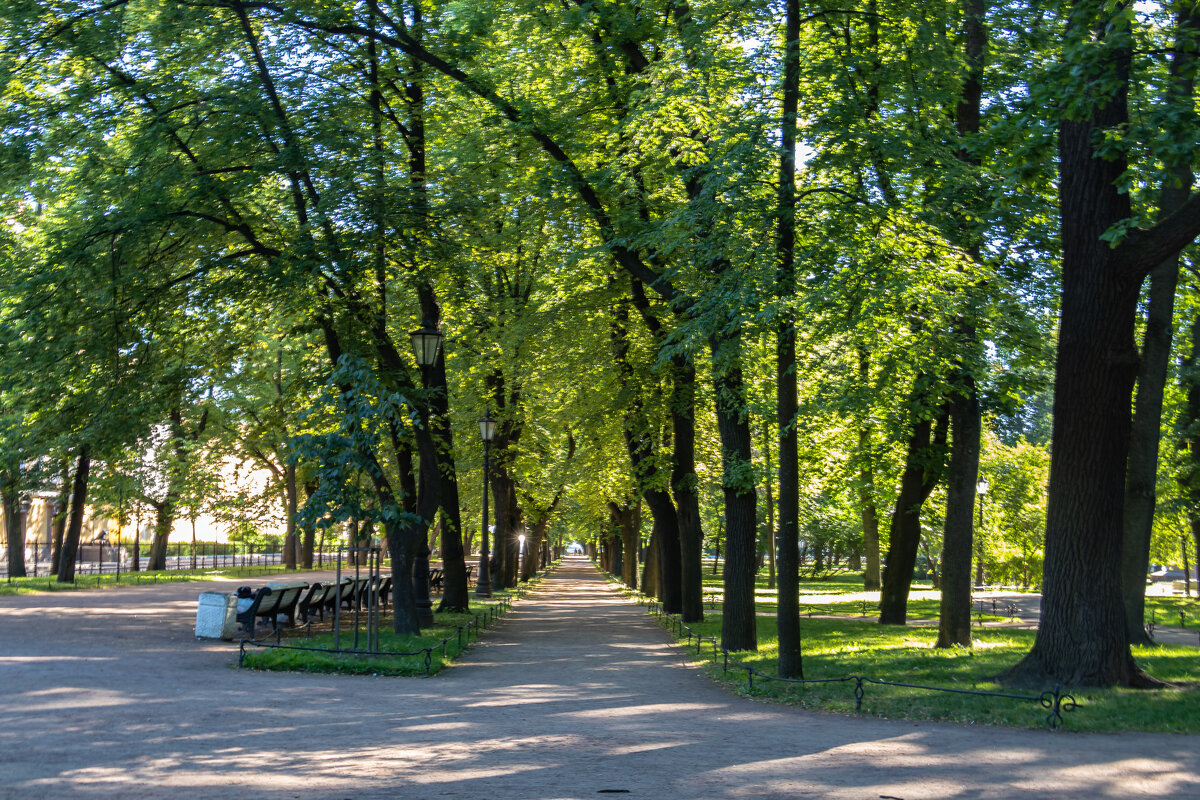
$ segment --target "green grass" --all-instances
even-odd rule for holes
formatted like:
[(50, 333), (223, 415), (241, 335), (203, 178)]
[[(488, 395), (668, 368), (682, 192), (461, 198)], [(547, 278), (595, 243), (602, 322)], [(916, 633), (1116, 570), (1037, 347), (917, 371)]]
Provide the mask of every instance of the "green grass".
[(1194, 598), (1161, 596), (1146, 596), (1145, 605), (1145, 618), (1147, 622), (1153, 621), (1157, 626), (1184, 627), (1190, 629), (1200, 629), (1200, 601)]
[(286, 569), (279, 565), (266, 566), (250, 566), (188, 570), (148, 571), (112, 573), (93, 575), (76, 575), (74, 583), (58, 583), (54, 577), (26, 577), (0, 581), (0, 596), (18, 595), (149, 584), (208, 581), (223, 578), (253, 577), (301, 571)]
[[(801, 615), (806, 617), (816, 615), (839, 615), (863, 617), (878, 616), (878, 592), (865, 593), (861, 573), (847, 573), (819, 581), (801, 581), (799, 602)], [(940, 598), (935, 594), (921, 595), (934, 592), (929, 582), (914, 582), (907, 606), (907, 616), (913, 620), (937, 620), (940, 615)], [(755, 601), (757, 614), (775, 615), (777, 608), (777, 594), (775, 589), (768, 588), (767, 579), (764, 575), (758, 575), (755, 586)], [(719, 613), (724, 595), (724, 588), (720, 580), (706, 573), (703, 588), (705, 609)], [(975, 606), (972, 619), (987, 621), (1006, 621), (1010, 618), (1005, 614), (988, 612), (981, 615)], [(837, 599), (848, 595), (870, 595), (851, 599)]]
[[(436, 612), (434, 616), (434, 625), (423, 630), (420, 636), (400, 636), (391, 632), (392, 616), (387, 613), (381, 615), (378, 651), (414, 653), (410, 655), (383, 655), (342, 653), (334, 652), (334, 637), (327, 625), (316, 635), (305, 637), (297, 635), (282, 640), (288, 645), (313, 649), (300, 650), (247, 648), (242, 666), (252, 669), (388, 676), (419, 676), (435, 674), (463, 653), (469, 644), (466, 631), (462, 631), (461, 646), (457, 630), (466, 626), (486, 611), (496, 612), (505, 598), (518, 599), (520, 595), (537, 584), (559, 562), (554, 562), (549, 569), (537, 574), (519, 589), (497, 590), (492, 601), (475, 603), (469, 613)], [(344, 650), (353, 647), (353, 630), (342, 629), (340, 636), (340, 645)], [(359, 649), (366, 649), (365, 627), (360, 632)], [(432, 648), (427, 669), (425, 652), (425, 648)]]
[[(414, 676), (426, 674), (426, 657), (423, 652), (412, 655), (363, 655), (333, 652), (334, 635), (330, 630), (308, 638), (284, 638), (283, 644), (327, 651), (248, 648), (242, 665), (251, 669), (385, 676)], [(497, 610), (500, 603), (477, 603), (470, 613), (436, 613), (434, 625), (423, 630), (421, 636), (401, 636), (391, 632), (392, 617), (389, 613), (381, 616), (379, 639), (379, 651), (415, 653), (433, 647), (427, 674), (435, 674), (464, 651), (467, 645), (467, 633), (462, 633), (462, 648), (458, 646), (457, 628), (464, 627), (487, 609)], [(343, 648), (353, 647), (353, 630), (342, 629), (339, 642)], [(367, 640), (365, 627), (360, 627), (359, 649), (365, 649)], [(442, 641), (449, 638), (443, 656)], [(497, 592), (497, 598), (505, 594)]]
[[(866, 620), (810, 619), (801, 622), (805, 678), (836, 678), (853, 675), (946, 688), (1030, 694), (1037, 692), (1001, 687), (992, 678), (1021, 659), (1033, 644), (1034, 631), (995, 628), (976, 631), (973, 648), (935, 649), (936, 628), (885, 626)], [(1135, 648), (1134, 657), (1151, 674), (1181, 687), (1157, 691), (1129, 690), (1083, 690), (1072, 692), (1079, 708), (1065, 715), (1064, 729), (1079, 731), (1118, 731), (1131, 730), (1188, 733), (1200, 733), (1200, 647)], [(1046, 712), (1035, 703), (866, 684), (861, 713), (882, 717), (1043, 728)], [(753, 696), (835, 713), (855, 713), (854, 682), (802, 685), (755, 679)], [(759, 652), (735, 654), (737, 659), (770, 676), (777, 671), (777, 644), (775, 619), (758, 618)], [(739, 669), (722, 670), (722, 660), (711, 661), (711, 647), (705, 647), (705, 670), (717, 681), (740, 693), (747, 693), (746, 671)], [(719, 635), (720, 615), (707, 612), (705, 621), (690, 626), (702, 636)]]

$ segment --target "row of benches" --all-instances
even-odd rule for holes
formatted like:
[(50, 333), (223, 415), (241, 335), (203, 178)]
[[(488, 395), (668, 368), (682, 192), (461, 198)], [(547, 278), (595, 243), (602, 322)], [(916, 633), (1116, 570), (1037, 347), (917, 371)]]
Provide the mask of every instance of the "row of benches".
[[(236, 620), (252, 638), (257, 620), (261, 619), (276, 627), (280, 617), (285, 617), (287, 626), (295, 625), (297, 614), (305, 625), (316, 615), (323, 622), (325, 612), (332, 612), (340, 606), (348, 610), (361, 609), (370, 601), (372, 577), (345, 577), (340, 584), (336, 582), (317, 583), (280, 588), (263, 587), (254, 592), (249, 586), (238, 589), (239, 604)], [(386, 607), (391, 602), (392, 578), (388, 576), (378, 580), (377, 593), (380, 607)], [(440, 568), (430, 569), (431, 589), (441, 591), (444, 587), (444, 571)], [(474, 565), (467, 565), (468, 582), (473, 578)]]
[[(253, 637), (257, 621), (261, 619), (277, 627), (282, 616), (288, 626), (294, 625), (298, 614), (304, 624), (311, 622), (314, 616), (323, 621), (325, 612), (332, 613), (340, 607), (348, 610), (361, 609), (370, 602), (373, 578), (367, 576), (358, 578), (346, 577), (339, 583), (333, 581), (286, 587), (263, 587), (254, 592), (249, 586), (238, 589), (239, 604), (236, 619), (246, 633)], [(390, 601), (392, 577), (379, 579), (375, 589), (380, 607), (386, 607)]]

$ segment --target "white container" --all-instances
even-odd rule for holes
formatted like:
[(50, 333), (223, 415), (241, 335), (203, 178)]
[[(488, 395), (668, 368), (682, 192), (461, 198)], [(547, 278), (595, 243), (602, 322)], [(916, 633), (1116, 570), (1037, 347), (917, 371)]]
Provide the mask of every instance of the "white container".
[(237, 599), (232, 593), (206, 592), (199, 595), (195, 631), (195, 637), (229, 640), (233, 639), (236, 629)]

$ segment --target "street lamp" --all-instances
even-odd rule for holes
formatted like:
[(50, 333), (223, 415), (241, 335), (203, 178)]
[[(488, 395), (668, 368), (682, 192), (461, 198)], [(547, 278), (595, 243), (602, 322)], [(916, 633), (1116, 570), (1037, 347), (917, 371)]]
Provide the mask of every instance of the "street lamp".
[[(433, 625), (432, 602), (430, 588), (429, 547), (427, 538), (424, 533), (413, 564), (413, 583), (418, 624), (423, 627)], [(429, 382), (426, 378), (425, 371), (436, 362), (442, 335), (426, 321), (423, 327), (409, 334), (415, 359), (422, 372), (422, 383), (428, 387)], [(421, 469), (433, 469), (433, 465), (422, 464)]]
[(975, 537), (976, 553), (976, 575), (975, 580), (976, 586), (982, 586), (984, 581), (983, 566), (983, 559), (982, 536), (984, 522), (983, 507), (983, 498), (988, 492), (990, 487), (989, 482), (985, 479), (979, 479), (976, 486), (977, 493), (979, 500), (979, 519), (978, 532)]
[(423, 327), (409, 334), (414, 355), (418, 365), (423, 368), (433, 365), (437, 358), (438, 352), (443, 336), (427, 322)]
[(484, 448), (483, 455), (483, 498), (482, 521), (482, 544), (479, 562), (479, 574), (476, 585), (476, 594), (480, 597), (492, 597), (489, 557), (488, 505), (489, 449), (495, 434), (496, 421), (491, 417), (489, 409), (479, 421), (480, 433)]

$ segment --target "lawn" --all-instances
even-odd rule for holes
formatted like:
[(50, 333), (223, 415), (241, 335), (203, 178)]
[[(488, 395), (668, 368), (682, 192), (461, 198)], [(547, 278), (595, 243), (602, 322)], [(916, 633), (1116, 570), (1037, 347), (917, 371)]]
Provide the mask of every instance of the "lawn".
[(1145, 610), (1145, 618), (1147, 622), (1152, 622), (1158, 626), (1182, 627), (1194, 630), (1200, 629), (1200, 600), (1190, 597), (1153, 595), (1146, 597)]
[(200, 582), (226, 578), (247, 578), (297, 572), (302, 571), (297, 569), (287, 569), (279, 565), (265, 566), (248, 566), (186, 570), (146, 571), (96, 574), (92, 575), (76, 574), (74, 583), (59, 583), (52, 577), (32, 577), (16, 578), (0, 581), (0, 596), (31, 594), (136, 585), (151, 583)]
[[(381, 615), (378, 654), (357, 654), (334, 651), (334, 635), (326, 623), (322, 632), (310, 637), (290, 636), (281, 640), (284, 646), (303, 649), (269, 648), (258, 649), (248, 648), (242, 666), (252, 669), (369, 675), (408, 676), (435, 674), (460, 655), (478, 635), (478, 629), (466, 630), (469, 625), (495, 619), (501, 609), (501, 599), (508, 596), (509, 592), (497, 592), (495, 601), (474, 604), (470, 613), (436, 613), (433, 626), (425, 628), (420, 636), (400, 636), (391, 632), (392, 616), (389, 612)], [(340, 643), (343, 650), (353, 647), (354, 630), (344, 627), (340, 633)], [(367, 644), (365, 624), (359, 630), (359, 649), (365, 649)]]
[[(1036, 632), (1029, 629), (989, 628), (975, 631), (973, 648), (934, 649), (937, 631), (933, 626), (882, 626), (870, 619), (826, 619), (814, 617), (801, 619), (805, 679), (838, 679), (853, 675), (899, 683), (906, 683), (951, 689), (1038, 695), (1037, 691), (1000, 687), (993, 678), (1028, 652)], [(1077, 731), (1112, 731), (1135, 730), (1200, 734), (1200, 647), (1135, 648), (1134, 657), (1151, 675), (1176, 684), (1178, 688), (1156, 691), (1130, 690), (1081, 690), (1072, 692), (1078, 708), (1064, 715), (1063, 729)], [(1045, 726), (1046, 712), (1036, 702), (972, 696), (865, 683), (861, 712), (875, 716), (1037, 728)], [(740, 693), (838, 714), (855, 712), (854, 681), (799, 685), (754, 678), (753, 692), (747, 692), (747, 671), (733, 666), (726, 672), (723, 658), (712, 656), (712, 645), (706, 642), (701, 660), (713, 679)], [(777, 673), (776, 621), (772, 615), (758, 615), (758, 652), (732, 654), (730, 658), (768, 676)], [(689, 627), (701, 637), (720, 636), (720, 611), (706, 609), (706, 619)]]
[[(485, 627), (501, 615), (507, 602), (516, 599), (538, 583), (558, 563), (557, 561), (515, 589), (496, 590), (492, 599), (473, 603), (469, 613), (436, 612), (434, 616), (434, 624), (424, 629), (420, 636), (400, 636), (391, 632), (392, 618), (390, 613), (381, 614), (378, 650), (371, 653), (344, 652), (354, 647), (353, 641), (354, 631), (343, 624), (339, 641), (343, 652), (335, 651), (335, 641), (330, 622), (326, 622), (314, 633), (301, 628), (292, 629), (281, 642), (288, 647), (272, 648), (247, 648), (241, 665), (250, 669), (397, 676), (422, 676), (435, 674), (463, 653), (478, 636), (479, 626)], [(365, 624), (359, 630), (359, 650), (367, 650)]]

